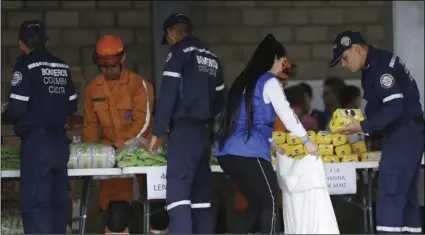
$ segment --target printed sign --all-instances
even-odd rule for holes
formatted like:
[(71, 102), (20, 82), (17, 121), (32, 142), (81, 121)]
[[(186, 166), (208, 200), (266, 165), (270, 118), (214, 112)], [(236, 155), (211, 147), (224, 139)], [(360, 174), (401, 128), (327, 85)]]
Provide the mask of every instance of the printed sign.
[(155, 199), (165, 199), (166, 197), (166, 187), (167, 183), (166, 176), (166, 166), (162, 167), (152, 167), (147, 174), (147, 198), (148, 200)]
[(356, 177), (356, 170), (355, 166), (351, 163), (329, 163), (325, 165), (327, 181), (329, 192), (332, 196), (333, 195), (355, 194), (357, 190)]

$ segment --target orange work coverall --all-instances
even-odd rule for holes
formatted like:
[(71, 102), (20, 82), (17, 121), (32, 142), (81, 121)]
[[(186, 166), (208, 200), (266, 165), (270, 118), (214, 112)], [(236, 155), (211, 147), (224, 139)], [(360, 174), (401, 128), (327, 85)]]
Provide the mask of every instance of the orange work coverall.
[[(99, 131), (101, 126), (103, 133), (102, 144), (113, 145), (118, 148), (122, 147), (125, 141), (135, 138), (140, 132), (142, 137), (149, 139), (151, 136), (151, 132), (153, 121), (152, 113), (154, 101), (154, 94), (153, 87), (147, 80), (135, 73), (127, 69), (123, 68), (121, 75), (119, 80), (106, 80), (103, 74), (99, 74), (88, 85), (85, 93), (83, 138), (84, 142), (91, 143), (99, 143)], [(106, 211), (110, 201), (126, 201), (131, 203), (133, 198), (133, 178), (115, 178), (113, 179), (106, 179), (101, 181), (100, 204), (102, 210)], [(143, 187), (143, 182), (139, 179), (139, 185)]]

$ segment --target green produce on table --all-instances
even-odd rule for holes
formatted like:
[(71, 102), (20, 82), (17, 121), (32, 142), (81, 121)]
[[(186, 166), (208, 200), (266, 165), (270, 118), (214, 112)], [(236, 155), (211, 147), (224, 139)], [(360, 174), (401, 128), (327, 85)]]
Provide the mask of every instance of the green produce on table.
[(20, 169), (20, 150), (19, 148), (9, 147), (1, 147), (1, 170), (15, 170)]
[(218, 159), (216, 157), (212, 156), (209, 158), (209, 164), (212, 165), (220, 165), (218, 163)]
[(158, 148), (158, 152), (157, 150), (158, 155), (154, 156), (151, 155), (150, 152), (144, 149), (139, 148), (135, 150), (134, 151), (134, 152), (127, 151), (124, 149), (119, 152), (116, 156), (116, 158), (118, 161), (117, 166), (120, 167), (129, 167), (138, 166), (142, 167), (155, 166), (165, 166), (167, 163), (166, 157), (166, 153), (163, 148)]

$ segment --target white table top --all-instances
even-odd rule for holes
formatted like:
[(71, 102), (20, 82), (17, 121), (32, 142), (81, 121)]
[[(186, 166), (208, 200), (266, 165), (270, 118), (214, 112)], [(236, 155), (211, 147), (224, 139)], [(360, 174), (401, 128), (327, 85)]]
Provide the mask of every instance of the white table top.
[[(72, 177), (81, 176), (104, 176), (108, 175), (111, 176), (115, 176), (122, 175), (122, 169), (118, 168), (93, 168), (89, 169), (68, 169), (68, 176)], [(2, 170), (1, 173), (1, 178), (19, 178), (20, 176), (20, 170)]]
[[(82, 176), (117, 176), (137, 174), (147, 174), (151, 171), (166, 171), (166, 166), (153, 166), (151, 167), (137, 167), (115, 168), (101, 168), (79, 169), (69, 169), (67, 174), (71, 177)], [(378, 168), (380, 162), (351, 162), (357, 169)], [(1, 178), (20, 178), (20, 170), (1, 170)], [(211, 167), (212, 172), (223, 172), (219, 165), (215, 165)], [(424, 164), (424, 158), (422, 158), (422, 164)], [(337, 162), (333, 164), (338, 164)]]
[[(150, 167), (131, 167), (123, 168), (122, 170), (122, 174), (147, 174), (151, 171), (164, 171), (166, 170), (166, 166), (154, 166)], [(374, 168), (378, 168), (379, 162), (353, 162), (349, 164), (352, 164), (358, 169)], [(214, 165), (212, 166), (211, 167), (211, 171), (214, 172), (223, 172), (220, 166), (218, 165)], [(336, 164), (340, 164), (338, 163), (333, 163)]]

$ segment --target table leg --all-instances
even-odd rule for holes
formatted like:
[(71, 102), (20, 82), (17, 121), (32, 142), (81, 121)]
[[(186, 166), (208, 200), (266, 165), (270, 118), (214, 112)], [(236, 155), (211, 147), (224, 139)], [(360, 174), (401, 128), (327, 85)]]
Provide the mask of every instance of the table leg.
[(147, 194), (148, 194), (147, 185), (147, 177), (143, 177), (145, 183), (143, 184), (144, 186), (144, 192), (143, 211), (143, 226), (144, 224), (143, 231), (144, 229), (144, 234), (149, 234), (150, 228), (150, 205)]
[(373, 169), (367, 169), (367, 176), (368, 174), (367, 183), (368, 181), (367, 186), (368, 187), (367, 191), (368, 197), (367, 195), (368, 200), (367, 207), (369, 215), (369, 234), (374, 234), (375, 232), (373, 214), (373, 179), (374, 173)]
[(368, 183), (367, 179), (368, 179), (367, 173), (368, 175), (367, 169), (361, 171), (362, 175), (361, 174), (362, 182), (362, 203), (364, 207), (363, 210), (363, 220), (364, 232), (366, 235), (369, 231), (368, 230), (369, 227), (368, 218), (367, 195)]
[(91, 187), (92, 181), (93, 176), (84, 176), (83, 179), (83, 193), (80, 206), (80, 211), (79, 230), (79, 234), (82, 235), (85, 233), (85, 228), (87, 213), (89, 200)]

